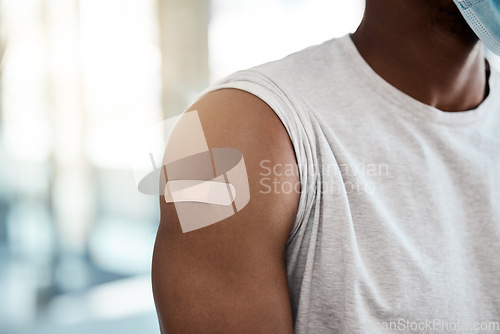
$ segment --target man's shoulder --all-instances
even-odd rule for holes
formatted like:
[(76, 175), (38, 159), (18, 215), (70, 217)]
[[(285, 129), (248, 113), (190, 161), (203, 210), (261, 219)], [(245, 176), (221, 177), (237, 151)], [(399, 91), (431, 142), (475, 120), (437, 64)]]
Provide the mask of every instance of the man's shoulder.
[[(281, 242), (285, 242), (294, 219), (298, 201), (298, 193), (281, 194), (269, 192), (267, 188), (263, 188), (261, 183), (262, 171), (262, 161), (266, 161), (270, 164), (295, 164), (295, 156), (292, 144), (285, 128), (271, 108), (263, 101), (250, 93), (236, 89), (221, 89), (206, 94), (187, 110), (196, 110), (202, 130), (202, 136), (209, 150), (222, 148), (240, 152), (243, 165), (242, 171), (246, 174), (240, 177), (248, 180), (249, 194), (250, 198), (249, 203), (242, 212), (217, 224), (218, 228), (209, 228), (215, 230), (231, 231), (235, 225), (243, 226), (247, 224), (247, 232), (254, 230), (256, 235), (265, 234), (268, 226), (266, 220), (276, 219), (274, 229), (280, 225)], [(178, 123), (171, 136), (165, 154), (166, 159), (169, 152), (169, 144), (174, 143), (187, 143), (198, 137), (193, 126), (182, 126)], [(292, 176), (280, 175), (275, 177), (281, 182), (287, 182), (298, 183), (298, 173)], [(252, 221), (251, 217), (257, 217), (259, 209), (264, 214), (261, 221)], [(166, 214), (168, 206), (162, 200), (162, 213)], [(245, 221), (236, 225), (229, 222), (238, 220)], [(211, 161), (215, 168), (217, 170), (217, 162)], [(172, 151), (179, 151), (176, 146)], [(215, 159), (215, 151), (211, 158)], [(179, 230), (177, 225), (173, 230)], [(170, 218), (169, 222), (175, 221)], [(166, 218), (165, 223), (169, 225)]]

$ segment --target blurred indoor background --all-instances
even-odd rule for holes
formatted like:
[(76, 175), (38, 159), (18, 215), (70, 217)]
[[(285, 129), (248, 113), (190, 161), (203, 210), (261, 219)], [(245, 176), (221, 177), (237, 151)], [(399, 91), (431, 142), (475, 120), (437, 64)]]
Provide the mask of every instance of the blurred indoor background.
[(117, 333), (159, 333), (152, 297), (149, 274), (152, 250), (159, 216), (157, 197), (142, 194), (138, 191), (129, 149), (137, 139), (133, 126), (153, 124), (182, 112), (209, 83), (234, 71), (275, 59), (313, 44), (354, 31), (360, 21), (364, 4), (361, 0), (0, 0), (0, 334)]

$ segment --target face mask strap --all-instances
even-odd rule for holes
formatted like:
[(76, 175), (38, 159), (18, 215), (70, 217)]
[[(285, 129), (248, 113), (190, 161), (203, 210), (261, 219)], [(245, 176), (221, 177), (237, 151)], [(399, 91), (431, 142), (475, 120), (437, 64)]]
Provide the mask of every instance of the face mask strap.
[(468, 9), (474, 5), (481, 3), (482, 2), (486, 0), (456, 0), (456, 1), (464, 10)]

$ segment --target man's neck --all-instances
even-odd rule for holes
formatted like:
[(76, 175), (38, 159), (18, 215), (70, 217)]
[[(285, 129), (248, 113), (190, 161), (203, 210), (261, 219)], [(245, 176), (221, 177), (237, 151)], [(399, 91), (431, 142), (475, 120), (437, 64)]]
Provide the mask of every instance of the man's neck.
[(487, 79), (483, 51), (475, 36), (458, 33), (451, 25), (447, 25), (444, 17), (442, 23), (432, 18), (435, 14), (418, 8), (413, 1), (409, 2), (386, 0), (379, 0), (375, 3), (368, 1), (364, 19), (357, 31), (351, 36), (360, 53), (370, 66), (385, 80), (403, 92), (424, 103), (445, 111), (461, 111), (475, 108), (482, 102), (487, 94)]

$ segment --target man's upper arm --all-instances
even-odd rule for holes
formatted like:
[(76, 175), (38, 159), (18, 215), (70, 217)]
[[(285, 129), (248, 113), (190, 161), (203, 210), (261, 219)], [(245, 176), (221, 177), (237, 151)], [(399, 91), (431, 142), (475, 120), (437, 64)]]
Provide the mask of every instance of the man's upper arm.
[[(188, 110), (197, 110), (208, 146), (220, 148), (234, 148), (242, 153), (247, 170), (250, 193), (250, 200), (244, 208), (230, 217), (209, 226), (186, 233), (182, 232), (174, 203), (165, 203), (165, 198), (161, 196), (161, 220), (157, 236), (153, 260), (153, 289), (162, 333), (292, 333), (293, 329), (284, 258), (286, 242), (295, 217), (299, 198), (298, 187), (299, 179), (293, 148), (285, 129), (276, 115), (263, 101), (248, 93), (233, 89), (224, 89), (208, 94)], [(276, 173), (269, 174), (268, 167), (278, 166)]]

